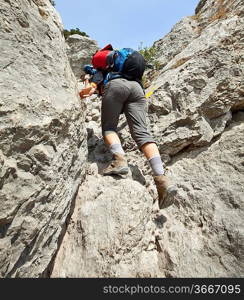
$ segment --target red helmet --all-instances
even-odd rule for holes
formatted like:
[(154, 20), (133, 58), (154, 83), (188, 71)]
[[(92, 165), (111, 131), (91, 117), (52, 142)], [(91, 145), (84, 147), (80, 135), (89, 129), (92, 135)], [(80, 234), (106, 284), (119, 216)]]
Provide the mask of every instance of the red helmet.
[(104, 51), (99, 51), (96, 53), (95, 54), (92, 59), (92, 64), (95, 69), (106, 69), (108, 65), (107, 62), (107, 58), (108, 54), (112, 51), (108, 50), (102, 50)]
[(108, 67), (107, 58), (108, 54), (113, 50), (113, 48), (111, 44), (108, 44), (102, 49), (96, 52), (93, 56), (92, 60), (92, 64), (95, 69), (106, 69)]

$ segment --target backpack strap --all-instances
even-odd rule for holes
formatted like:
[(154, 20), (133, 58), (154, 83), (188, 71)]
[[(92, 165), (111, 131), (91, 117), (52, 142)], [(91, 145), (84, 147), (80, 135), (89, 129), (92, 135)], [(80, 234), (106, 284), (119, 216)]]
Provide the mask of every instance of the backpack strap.
[(110, 51), (112, 52), (107, 56), (107, 60), (109, 67), (109, 72), (105, 79), (104, 84), (111, 80), (118, 78), (124, 78), (128, 80), (132, 80), (138, 82), (141, 86), (144, 91), (142, 80), (142, 76), (144, 72), (145, 68), (145, 60), (143, 56), (139, 52), (134, 50), (131, 48), (123, 48), (119, 50)]

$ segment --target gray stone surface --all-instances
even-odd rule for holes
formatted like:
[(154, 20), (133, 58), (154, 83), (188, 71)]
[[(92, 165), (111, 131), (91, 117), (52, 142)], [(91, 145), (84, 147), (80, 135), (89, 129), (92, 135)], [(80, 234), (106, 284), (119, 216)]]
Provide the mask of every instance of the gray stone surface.
[[(161, 151), (169, 155), (174, 155), (188, 146), (199, 146), (208, 144), (219, 134), (223, 131), (231, 118), (231, 112), (244, 109), (243, 84), (244, 71), (243, 58), (243, 39), (244, 17), (238, 13), (243, 9), (243, 3), (237, 1), (226, 1), (232, 4), (234, 10), (230, 10), (224, 17), (220, 17), (214, 21), (209, 20), (210, 15), (205, 16), (209, 22), (201, 30), (198, 36), (185, 39), (189, 42), (185, 48), (180, 47), (180, 53), (172, 57), (152, 81), (148, 91), (155, 90), (149, 101), (149, 108), (152, 132), (157, 136)], [(158, 43), (159, 47), (162, 43), (161, 60), (166, 60), (168, 56), (163, 51), (167, 44), (171, 45), (170, 36), (176, 36), (179, 30), (179, 24), (167, 36)], [(206, 6), (214, 16), (217, 10), (210, 4), (214, 1), (208, 1), (204, 6), (204, 13)], [(177, 53), (178, 42), (172, 52)], [(194, 20), (199, 20), (195, 15)], [(197, 13), (201, 16), (201, 10)]]
[(70, 36), (66, 39), (67, 47), (67, 52), (72, 70), (77, 79), (80, 79), (81, 75), (84, 74), (84, 73), (82, 69), (85, 64), (90, 64), (91, 62), (92, 55), (99, 49), (98, 46), (97, 42), (93, 40), (90, 38), (76, 34)]
[[(146, 189), (140, 183), (136, 182), (131, 178), (123, 179), (108, 177), (104, 177), (98, 174), (92, 174), (87, 177), (86, 181), (80, 188), (76, 202), (76, 209), (73, 215), (63, 242), (63, 246), (57, 256), (54, 269), (51, 277), (154, 277), (159, 274), (158, 259), (154, 236), (155, 225), (152, 219), (152, 206), (153, 200)], [(91, 167), (90, 173), (97, 173), (96, 164)]]
[[(87, 180), (81, 187), (78, 194), (76, 207), (62, 244), (55, 261), (51, 277), (228, 277), (240, 277), (244, 274), (243, 255), (243, 201), (244, 197), (243, 154), (244, 145), (243, 134), (243, 68), (242, 52), (243, 34), (243, 4), (239, 1), (210, 1), (201, 1), (198, 7), (196, 16), (188, 17), (177, 23), (170, 33), (154, 44), (157, 49), (157, 58), (160, 62), (161, 69), (146, 75), (152, 80), (148, 91), (155, 90), (148, 102), (150, 128), (157, 142), (169, 176), (177, 185), (177, 194), (175, 205), (163, 210), (157, 211), (157, 195), (148, 164), (131, 139), (125, 119), (121, 116), (119, 132), (130, 166), (130, 174), (127, 179), (105, 178), (101, 177), (101, 171), (111, 158), (101, 139), (100, 124), (100, 99), (93, 98), (83, 100), (87, 105), (86, 125), (88, 133), (89, 168)], [(225, 4), (230, 10), (222, 15), (221, 3)], [(137, 230), (132, 224), (138, 224)], [(140, 213), (134, 212), (137, 207)], [(141, 240), (135, 244), (137, 240), (136, 236)]]
[(46, 271), (58, 246), (58, 240), (65, 226), (65, 222), (79, 185), (85, 173), (86, 151), (86, 132), (83, 125), (84, 115), (84, 108), (79, 99), (75, 78), (71, 70), (66, 53), (66, 46), (62, 33), (63, 27), (59, 16), (49, 1), (1, 0), (0, 37), (1, 56), (0, 61), (1, 68), (0, 83), (1, 87), (0, 110), (0, 258), (0, 277), (36, 277), (47, 276)]
[(159, 65), (160, 63), (161, 68), (167, 64), (172, 58), (178, 54), (193, 40), (199, 35), (197, 30), (198, 26), (198, 22), (191, 17), (185, 17), (177, 23), (167, 35), (153, 44), (156, 50), (156, 55)]
[(62, 26), (54, 9), (45, 1), (1, 1), (1, 63), (2, 67), (1, 80), (3, 95), (0, 101), (0, 202), (0, 277), (215, 277), (243, 277), (244, 271), (243, 256), (244, 143), (243, 50), (243, 0), (201, 0), (196, 10), (197, 14), (179, 21), (167, 36), (155, 43), (161, 67), (157, 72), (147, 73), (153, 94), (148, 101), (148, 122), (152, 133), (158, 143), (167, 174), (177, 184), (177, 194), (175, 204), (163, 210), (158, 210), (156, 190), (149, 165), (132, 140), (125, 119), (122, 115), (119, 124), (119, 133), (129, 162), (130, 172), (126, 178), (104, 177), (100, 173), (112, 157), (102, 140), (100, 124), (100, 99), (95, 96), (80, 101), (77, 97), (77, 84), (81, 85), (73, 75), (65, 53), (67, 49), (61, 34)]
[(159, 239), (161, 263), (160, 269), (169, 277), (243, 277), (244, 265), (244, 229), (243, 225), (244, 211), (244, 139), (244, 112), (241, 121), (232, 123), (216, 141), (209, 146), (185, 153), (179, 155), (173, 159), (169, 173), (177, 184), (178, 190), (176, 205), (163, 214), (167, 219), (165, 226), (158, 231)]

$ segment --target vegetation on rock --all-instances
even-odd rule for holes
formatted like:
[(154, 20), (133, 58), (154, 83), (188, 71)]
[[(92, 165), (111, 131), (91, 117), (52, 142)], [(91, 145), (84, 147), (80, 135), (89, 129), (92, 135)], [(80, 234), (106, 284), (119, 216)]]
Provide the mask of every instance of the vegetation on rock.
[(156, 58), (156, 47), (153, 46), (149, 47), (143, 47), (143, 44), (142, 41), (138, 48), (138, 50), (144, 57), (146, 61), (147, 65), (151, 66), (154, 69), (158, 70), (160, 66), (158, 60)]
[(49, 0), (52, 5), (55, 6), (56, 6), (56, 4), (54, 0)]
[(66, 29), (63, 31), (65, 39), (66, 39), (71, 35), (78, 34), (82, 36), (88, 37), (90, 36), (85, 33), (86, 32), (81, 32), (79, 28), (75, 28), (77, 29), (72, 29), (68, 30)]

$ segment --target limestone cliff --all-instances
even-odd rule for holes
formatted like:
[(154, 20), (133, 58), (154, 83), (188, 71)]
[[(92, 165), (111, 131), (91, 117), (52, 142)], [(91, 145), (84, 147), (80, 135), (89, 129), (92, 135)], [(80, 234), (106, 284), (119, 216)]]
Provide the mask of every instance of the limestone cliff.
[[(155, 43), (160, 69), (147, 72), (150, 85), (147, 91), (154, 91), (148, 102), (148, 123), (152, 133), (158, 143), (168, 174), (177, 185), (177, 196), (174, 206), (159, 211), (157, 205), (157, 195), (149, 166), (131, 138), (125, 119), (121, 116), (119, 133), (129, 162), (130, 172), (128, 178), (102, 177), (101, 170), (110, 162), (111, 156), (102, 140), (100, 125), (100, 99), (94, 96), (81, 101), (77, 97), (77, 81), (72, 73), (65, 51), (67, 51), (58, 15), (48, 1), (41, 0), (25, 1), (0, 0), (2, 9), (1, 28), (1, 86), (2, 95), (0, 101), (0, 203), (1, 207), (0, 218), (0, 276), (6, 277), (240, 277), (244, 274), (243, 253), (244, 143), (244, 112), (243, 59), (244, 5), (242, 0), (201, 0), (196, 9), (196, 14), (177, 23), (167, 35)], [(81, 47), (76, 57), (84, 57), (79, 54), (87, 50)], [(74, 61), (73, 70), (81, 67)]]
[(86, 170), (85, 166), (87, 158), (86, 133), (84, 126), (84, 105), (79, 101), (75, 77), (72, 73), (66, 53), (66, 47), (62, 33), (62, 26), (60, 18), (55, 10), (48, 0), (1, 0), (0, 37), (1, 56), (0, 60), (1, 70), (0, 81), (1, 87), (0, 110), (0, 258), (0, 277), (35, 277), (46, 276), (46, 270), (53, 256), (57, 250), (59, 237), (64, 229), (67, 216), (70, 212), (75, 195)]

